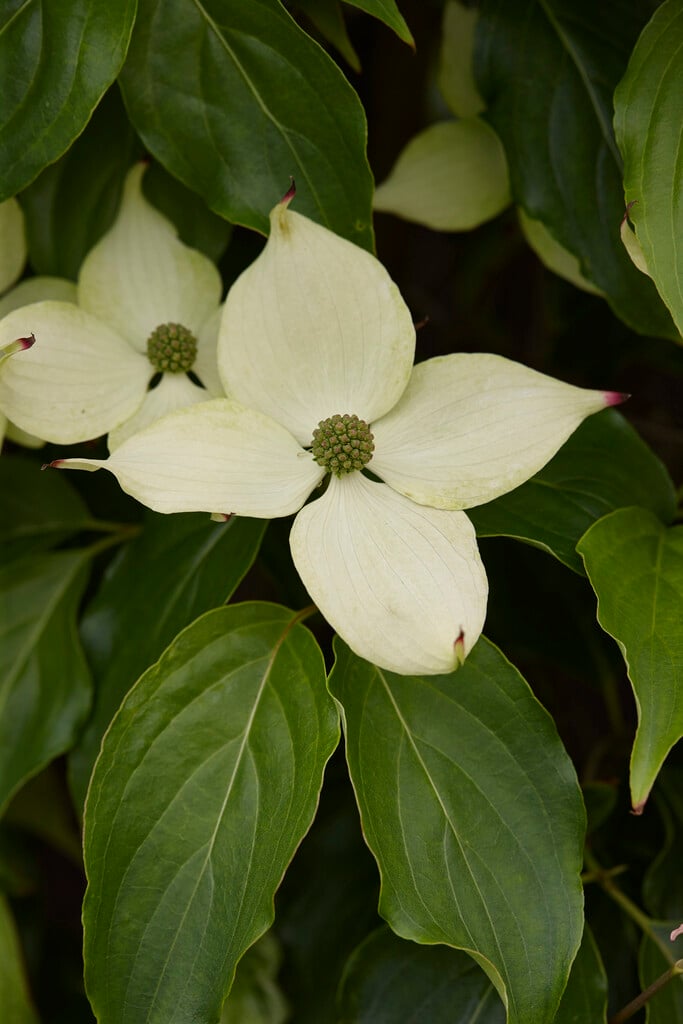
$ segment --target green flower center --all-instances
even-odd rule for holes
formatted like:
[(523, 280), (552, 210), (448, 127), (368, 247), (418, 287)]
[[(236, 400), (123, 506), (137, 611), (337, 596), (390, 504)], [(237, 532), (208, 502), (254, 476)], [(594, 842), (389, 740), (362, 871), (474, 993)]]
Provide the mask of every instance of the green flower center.
[(374, 438), (367, 423), (355, 415), (337, 414), (320, 422), (313, 434), (311, 451), (316, 462), (339, 477), (357, 470), (360, 470), (370, 462), (374, 451)]
[(180, 324), (174, 323), (166, 323), (157, 327), (150, 335), (147, 342), (147, 355), (153, 367), (158, 371), (162, 372), (177, 373), (188, 372), (194, 364), (197, 352), (197, 342), (193, 334), (186, 328)]

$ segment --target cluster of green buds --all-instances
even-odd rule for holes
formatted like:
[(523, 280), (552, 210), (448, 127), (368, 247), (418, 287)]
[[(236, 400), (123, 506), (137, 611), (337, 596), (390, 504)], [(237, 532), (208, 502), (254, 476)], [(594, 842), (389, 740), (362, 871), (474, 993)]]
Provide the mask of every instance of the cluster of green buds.
[(345, 414), (337, 414), (319, 422), (313, 433), (311, 451), (316, 462), (338, 477), (361, 469), (369, 463), (374, 451), (374, 440), (368, 424), (355, 415)]
[(181, 324), (173, 323), (166, 323), (157, 327), (151, 334), (147, 342), (147, 354), (150, 361), (156, 370), (160, 372), (179, 373), (188, 372), (194, 364), (197, 352), (197, 342), (193, 334)]

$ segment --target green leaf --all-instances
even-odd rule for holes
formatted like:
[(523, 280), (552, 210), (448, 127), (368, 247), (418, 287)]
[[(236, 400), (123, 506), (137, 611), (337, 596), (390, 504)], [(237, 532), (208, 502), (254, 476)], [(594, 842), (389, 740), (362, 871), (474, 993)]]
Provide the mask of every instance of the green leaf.
[(171, 173), (203, 197), (211, 209), (234, 222), (268, 233), (268, 212), (286, 192), (292, 175), (297, 183), (296, 209), (364, 247), (372, 248), (371, 204), (372, 180), (365, 154), (366, 122), (359, 99), (334, 62), (296, 25), (277, 0), (213, 0), (190, 6), (183, 0), (141, 0), (130, 51), (121, 79), (125, 100), (134, 124), (149, 149)]
[(126, 173), (140, 151), (140, 145), (129, 123), (118, 92), (113, 88), (106, 94), (83, 133), (61, 159), (45, 169), (21, 195), (22, 207), (25, 213), (30, 262), (37, 273), (64, 277), (75, 280), (85, 255), (113, 223), (119, 204)]
[(103, 735), (119, 704), (141, 674), (158, 658), (178, 632), (203, 613), (228, 600), (254, 560), (266, 526), (263, 521), (235, 517), (223, 524), (212, 523), (205, 514), (161, 515), (148, 512), (142, 534), (122, 550), (111, 566), (97, 595), (88, 608), (82, 622), (83, 644), (93, 672), (96, 689), (93, 714), (69, 760), (70, 783), (76, 804), (82, 808), (90, 775)]
[(683, 847), (683, 768), (672, 766), (663, 770), (658, 780), (658, 785), (654, 792), (654, 798), (663, 820), (665, 834), (662, 848), (657, 857), (647, 870), (643, 884), (643, 900), (652, 917), (683, 920), (683, 877), (680, 854)]
[(614, 512), (595, 523), (582, 538), (577, 549), (583, 557), (588, 577), (598, 598), (597, 618), (602, 628), (616, 640), (625, 659), (638, 710), (638, 725), (631, 758), (630, 780), (632, 803), (637, 814), (641, 812), (657, 775), (669, 751), (683, 734), (683, 621), (680, 614), (683, 603), (683, 526), (667, 529), (648, 509), (626, 508)]
[(87, 576), (89, 552), (73, 550), (48, 554), (30, 555), (0, 570), (0, 808), (24, 781), (55, 757), (70, 748), (90, 705), (90, 680), (76, 630), (76, 613)]
[(0, 894), (0, 1004), (4, 1021), (8, 1024), (39, 1024), (38, 1017), (33, 1007), (24, 974), (21, 949), (10, 909), (4, 897)]
[[(680, 952), (675, 944), (670, 941), (670, 933), (680, 922), (676, 920), (665, 922), (651, 922), (653, 937), (643, 936), (639, 957), (639, 971), (643, 988), (647, 987), (671, 967)], [(679, 974), (654, 995), (647, 1004), (646, 1020), (647, 1024), (683, 1024), (683, 975)]]
[(403, 1024), (408, 1020), (444, 1024), (505, 1024), (505, 1010), (495, 990), (484, 973), (469, 956), (456, 950), (440, 946), (423, 946), (400, 939), (385, 927), (376, 931), (361, 944), (349, 960), (339, 994), (340, 1024)]
[(581, 945), (573, 964), (567, 986), (553, 1024), (605, 1024), (607, 1008), (608, 987), (607, 978), (596, 943), (589, 928), (586, 923)]
[(85, 820), (85, 860), (89, 883), (84, 906), (86, 986), (97, 1017), (108, 1024), (137, 1024), (141, 1021), (211, 1021), (217, 1019), (239, 958), (273, 921), (273, 896), (291, 857), (313, 818), (326, 762), (338, 741), (338, 716), (325, 687), (324, 661), (315, 641), (290, 610), (273, 605), (250, 603), (213, 610), (185, 630), (131, 691), (107, 733), (89, 791)]
[(683, 231), (683, 210), (679, 201), (683, 187), (683, 165), (680, 158), (680, 136), (674, 126), (679, 126), (683, 120), (683, 9), (679, 0), (666, 0), (656, 11), (641, 35), (631, 56), (626, 73), (615, 93), (615, 133), (624, 161), (624, 184), (625, 198), (647, 267), (679, 330), (683, 335), (683, 251), (680, 242)]
[(394, 0), (346, 0), (347, 3), (371, 15), (381, 21), (393, 30), (400, 39), (414, 48), (415, 44), (411, 33)]
[(57, 545), (69, 536), (82, 530), (90, 521), (88, 509), (62, 473), (41, 473), (38, 464), (17, 456), (3, 455), (0, 459), (0, 491), (2, 498), (0, 505), (0, 563)]
[(118, 74), (125, 56), (135, 16), (136, 0), (110, 0), (102, 5), (84, 0), (62, 0), (58, 3), (31, 2), (26, 0), (8, 0), (0, 14), (0, 150), (4, 154), (0, 180), (0, 201), (14, 195), (31, 182), (44, 167), (57, 159), (83, 130), (102, 95)]
[(483, 121), (476, 117), (433, 124), (410, 140), (399, 156), (387, 179), (378, 186), (373, 202), (375, 210), (389, 212), (441, 231), (462, 231), (474, 228), (497, 215), (509, 205), (510, 199), (508, 172), (504, 150), (496, 133)]
[(448, 676), (408, 677), (387, 673), (358, 658), (336, 640), (337, 657), (329, 685), (343, 707), (348, 761), (368, 843), (378, 862), (383, 880), (379, 911), (398, 935), (425, 943), (444, 943), (471, 952), (508, 1004), (508, 1024), (544, 1024), (553, 1020), (582, 932), (582, 894), (578, 876), (581, 867), (585, 814), (574, 772), (551, 719), (535, 699), (522, 677), (493, 645), (481, 639), (461, 669)]
[(289, 1017), (288, 1005), (277, 983), (276, 978), (281, 965), (282, 956), (277, 940), (271, 931), (264, 934), (258, 942), (248, 950), (238, 965), (232, 989), (223, 1007), (220, 1024), (283, 1024)]
[(485, 0), (480, 9), (475, 48), (475, 73), (487, 106), (487, 117), (501, 136), (509, 162), (513, 198), (532, 219), (542, 221), (554, 239), (579, 259), (582, 274), (604, 293), (616, 313), (638, 332), (675, 338), (679, 335), (652, 282), (634, 267), (621, 242), (620, 225), (624, 212), (621, 159), (612, 130), (612, 96), (646, 16), (646, 5), (627, 0), (610, 0), (596, 5), (592, 0), (521, 0), (513, 5), (505, 0)]
[(675, 490), (664, 466), (623, 417), (614, 410), (607, 410), (584, 421), (553, 459), (532, 479), (515, 490), (488, 504), (468, 511), (479, 536), (503, 535), (518, 538), (549, 552), (574, 571), (583, 573), (583, 565), (574, 548), (591, 524), (614, 509), (630, 505), (641, 505), (661, 517), (664, 522), (671, 522), (676, 508)]

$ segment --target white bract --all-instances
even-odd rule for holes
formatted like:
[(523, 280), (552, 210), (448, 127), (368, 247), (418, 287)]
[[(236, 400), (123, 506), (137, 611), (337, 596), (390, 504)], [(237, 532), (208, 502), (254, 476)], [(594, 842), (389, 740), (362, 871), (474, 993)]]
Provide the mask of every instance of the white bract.
[[(142, 191), (143, 164), (133, 167), (127, 177), (120, 211), (112, 228), (89, 252), (80, 270), (76, 304), (66, 301), (41, 301), (10, 312), (0, 323), (0, 346), (17, 337), (34, 333), (37, 343), (23, 360), (13, 360), (0, 378), (0, 408), (22, 429), (52, 442), (75, 443), (108, 433), (111, 450), (129, 435), (167, 413), (222, 393), (215, 358), (222, 284), (217, 269), (207, 257), (180, 242), (174, 226), (145, 200)], [(158, 386), (148, 391), (149, 383), (159, 370), (164, 371)], [(190, 368), (205, 387), (198, 387), (186, 373)]]
[[(298, 512), (290, 535), (293, 559), (311, 596), (330, 623), (358, 654), (381, 667), (405, 674), (451, 672), (479, 638), (486, 614), (487, 584), (472, 525), (462, 509), (486, 502), (523, 483), (549, 460), (584, 417), (618, 401), (622, 396), (572, 387), (495, 355), (458, 354), (432, 359), (413, 368), (415, 332), (409, 311), (386, 271), (373, 256), (287, 208), (288, 197), (271, 213), (271, 234), (263, 252), (235, 283), (226, 301), (218, 345), (219, 368), (229, 399), (218, 399), (171, 414), (122, 444), (108, 460), (60, 460), (59, 467), (112, 470), (123, 488), (151, 508), (164, 513), (202, 510), (268, 518)], [(333, 468), (322, 496), (301, 508), (328, 472)], [(365, 464), (382, 483), (358, 470)]]

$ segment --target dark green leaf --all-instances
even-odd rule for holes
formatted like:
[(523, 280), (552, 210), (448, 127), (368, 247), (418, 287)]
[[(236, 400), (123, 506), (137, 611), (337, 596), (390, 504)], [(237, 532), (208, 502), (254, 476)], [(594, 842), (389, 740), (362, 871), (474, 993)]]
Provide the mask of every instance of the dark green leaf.
[(62, 0), (58, 3), (32, 2), (28, 0), (9, 0), (2, 5), (0, 16), (0, 149), (3, 155), (0, 177), (0, 201), (14, 195), (30, 183), (43, 168), (57, 159), (83, 130), (102, 95), (115, 78), (124, 60), (135, 16), (136, 0), (109, 0), (105, 3), (92, 3), (88, 0)]
[(76, 612), (87, 577), (89, 554), (83, 551), (66, 551), (50, 554), (30, 555), (0, 570), (0, 808), (20, 784), (55, 757), (70, 748), (90, 705), (90, 680), (76, 630)]
[(372, 180), (365, 154), (365, 117), (357, 96), (333, 61), (293, 21), (277, 0), (212, 0), (192, 6), (181, 0), (142, 0), (130, 49), (121, 80), (130, 117), (149, 149), (171, 173), (203, 197), (211, 209), (234, 222), (268, 233), (268, 212), (286, 192), (292, 175), (297, 183), (296, 209), (366, 248), (372, 248), (371, 205)]
[(90, 519), (87, 508), (77, 493), (67, 481), (64, 474), (40, 472), (39, 464), (16, 456), (3, 455), (0, 459), (0, 491), (2, 498), (0, 505), (0, 563), (56, 545), (69, 536), (82, 530)]
[(349, 961), (339, 995), (339, 1024), (403, 1024), (407, 1021), (441, 1024), (505, 1024), (505, 1009), (490, 981), (472, 959), (464, 953), (442, 946), (423, 946), (400, 939), (385, 927), (373, 933), (356, 951)]
[(479, 87), (488, 106), (486, 115), (501, 136), (508, 156), (513, 197), (531, 218), (541, 221), (559, 243), (579, 258), (583, 275), (604, 293), (617, 314), (639, 332), (678, 338), (678, 333), (651, 280), (634, 267), (621, 241), (620, 225), (624, 212), (621, 160), (612, 129), (612, 93), (626, 68), (628, 57), (647, 17), (647, 5), (627, 0), (607, 0), (597, 5), (591, 0), (485, 0), (480, 9), (475, 50), (475, 66)]
[(211, 611), (185, 630), (131, 691), (107, 733), (89, 791), (85, 820), (85, 856), (89, 885), (84, 907), (86, 984), (96, 1016), (109, 1024), (138, 1024), (142, 1021), (216, 1021), (239, 958), (273, 920), (273, 896), (287, 865), (314, 817), (326, 761), (338, 742), (338, 716), (325, 687), (324, 661), (312, 636), (289, 610), (273, 605), (250, 603)]
[(367, 840), (379, 864), (382, 880), (380, 911), (397, 934), (424, 943), (440, 942), (470, 951), (508, 1002), (509, 1024), (545, 1024), (553, 1020), (583, 928), (580, 870), (586, 816), (573, 770), (550, 717), (536, 701), (522, 677), (493, 645), (481, 639), (461, 669), (449, 676), (405, 677), (385, 672), (354, 656), (340, 641), (335, 642), (338, 657), (329, 684), (343, 706), (348, 760)]
[(468, 511), (479, 536), (506, 535), (526, 541), (549, 552), (575, 571), (583, 573), (582, 561), (574, 548), (591, 524), (612, 510), (629, 505), (641, 505), (655, 513), (667, 524), (675, 515), (676, 499), (674, 487), (663, 465), (624, 418), (614, 410), (607, 410), (586, 420), (540, 473), (517, 489), (486, 505)]
[(2, 1019), (9, 1024), (38, 1024), (38, 1017), (32, 1005), (24, 973), (22, 954), (11, 911), (4, 897), (0, 894), (0, 1007), (2, 1011)]
[[(652, 922), (652, 938), (644, 935), (641, 946), (639, 960), (639, 967), (642, 986), (646, 988), (669, 969), (676, 958), (681, 956), (680, 948), (681, 942), (680, 937), (674, 944), (670, 940), (670, 932), (681, 923), (677, 920), (665, 922)], [(683, 975), (679, 975), (653, 996), (647, 1006), (647, 1024), (683, 1024)]]
[(582, 538), (577, 549), (584, 559), (588, 576), (598, 598), (598, 622), (617, 641), (624, 656), (636, 700), (639, 721), (631, 757), (630, 779), (632, 804), (638, 814), (642, 810), (654, 781), (670, 749), (683, 734), (683, 551), (683, 526), (667, 529), (650, 511), (640, 508), (627, 508), (614, 512), (595, 523)]
[(683, 121), (683, 10), (679, 0), (667, 0), (656, 11), (637, 42), (624, 77), (615, 93), (615, 132), (624, 161), (624, 185), (626, 202), (630, 204), (629, 219), (633, 222), (648, 270), (680, 330), (683, 334), (683, 254), (679, 241), (683, 231), (683, 210), (680, 203), (680, 195), (683, 188), (683, 165), (680, 158), (680, 134), (676, 129)]
[(21, 202), (26, 218), (26, 227), (30, 261), (37, 274), (60, 276), (75, 280), (85, 255), (113, 223), (119, 204), (126, 173), (140, 151), (140, 145), (129, 123), (117, 89), (112, 89), (106, 95), (83, 133), (63, 157), (45, 170), (21, 195)]
[(126, 693), (145, 669), (155, 662), (176, 634), (202, 613), (227, 601), (254, 560), (266, 525), (261, 521), (235, 517), (223, 524), (212, 523), (205, 514), (165, 516), (149, 512), (143, 533), (124, 549), (111, 565), (101, 588), (87, 610), (82, 623), (83, 642), (93, 672), (96, 688), (93, 715), (70, 758), (70, 780), (76, 804), (82, 807), (91, 771), (105, 730)]
[(643, 900), (652, 916), (663, 919), (677, 919), (683, 922), (683, 873), (681, 869), (681, 851), (683, 847), (683, 769), (672, 766), (661, 773), (654, 794), (655, 801), (663, 819), (665, 831), (664, 841), (661, 851), (646, 873), (643, 885)]

